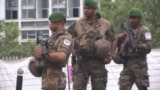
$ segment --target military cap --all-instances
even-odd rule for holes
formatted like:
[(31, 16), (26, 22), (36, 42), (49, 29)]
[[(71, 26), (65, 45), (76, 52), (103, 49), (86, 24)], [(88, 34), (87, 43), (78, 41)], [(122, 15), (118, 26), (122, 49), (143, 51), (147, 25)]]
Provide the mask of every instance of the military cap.
[(142, 16), (141, 11), (141, 10), (137, 8), (133, 8), (129, 11), (129, 15), (132, 16), (137, 17), (141, 17)]
[(49, 17), (49, 20), (52, 22), (56, 22), (64, 20), (66, 18), (63, 12), (59, 11), (57, 11), (53, 12)]
[(97, 7), (97, 2), (94, 0), (85, 0), (84, 5), (88, 7), (96, 9)]

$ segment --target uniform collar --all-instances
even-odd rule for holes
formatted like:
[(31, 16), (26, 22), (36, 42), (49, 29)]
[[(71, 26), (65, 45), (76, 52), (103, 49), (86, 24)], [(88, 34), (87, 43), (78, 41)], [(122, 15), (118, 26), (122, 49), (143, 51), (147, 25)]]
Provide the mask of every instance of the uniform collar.
[(53, 32), (52, 36), (55, 37), (59, 36), (67, 32), (66, 31), (65, 29), (63, 30), (61, 30), (57, 32)]

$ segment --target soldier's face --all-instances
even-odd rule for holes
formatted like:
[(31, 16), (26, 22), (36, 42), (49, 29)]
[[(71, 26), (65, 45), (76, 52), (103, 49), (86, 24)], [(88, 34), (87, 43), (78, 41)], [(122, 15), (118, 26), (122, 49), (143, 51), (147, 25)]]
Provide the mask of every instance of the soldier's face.
[(52, 31), (56, 31), (57, 27), (57, 24), (53, 22), (50, 22), (49, 25), (50, 30)]
[(91, 8), (86, 6), (84, 6), (84, 15), (88, 18), (92, 17), (95, 13), (96, 9)]
[(141, 22), (141, 17), (136, 17), (130, 16), (129, 19), (129, 21), (132, 26), (136, 26), (140, 24)]

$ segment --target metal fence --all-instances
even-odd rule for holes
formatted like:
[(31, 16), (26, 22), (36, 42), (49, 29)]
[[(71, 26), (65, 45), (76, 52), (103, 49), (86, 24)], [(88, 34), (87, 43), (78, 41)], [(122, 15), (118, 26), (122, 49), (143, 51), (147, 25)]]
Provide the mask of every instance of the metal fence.
[[(41, 78), (35, 77), (29, 72), (28, 67), (29, 60), (32, 58), (30, 57), (26, 58), (23, 58), (19, 60), (0, 60), (0, 90), (15, 90), (16, 86), (17, 69), (21, 68), (24, 70), (23, 79), (22, 90), (41, 90)], [(160, 90), (160, 55), (160, 51), (158, 52), (154, 52), (149, 54), (148, 57), (148, 62), (149, 72), (148, 70), (150, 77), (150, 88), (149, 86), (148, 90)], [(114, 64), (116, 63), (112, 62), (108, 65), (106, 65), (106, 67), (108, 70), (108, 78), (107, 89), (105, 90), (118, 90), (118, 81), (120, 73), (123, 67), (122, 65)], [(69, 90), (68, 86), (69, 84), (71, 88), (70, 90), (73, 90), (72, 87), (73, 84), (71, 80), (71, 74), (67, 74), (68, 69), (66, 68), (64, 68), (63, 71), (66, 72), (68, 78), (68, 76), (70, 76), (70, 80), (69, 81), (67, 80), (66, 90)], [(87, 88), (87, 90), (91, 90), (91, 84), (89, 81)], [(134, 85), (132, 89), (133, 90), (137, 90), (137, 87)], [(69, 67), (71, 67), (70, 63), (68, 66)], [(70, 69), (69, 71), (71, 72)]]

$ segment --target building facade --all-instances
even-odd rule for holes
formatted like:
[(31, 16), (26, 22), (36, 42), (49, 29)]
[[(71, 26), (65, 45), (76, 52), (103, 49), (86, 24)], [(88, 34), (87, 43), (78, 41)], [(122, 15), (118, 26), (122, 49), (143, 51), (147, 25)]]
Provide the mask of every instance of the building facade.
[(45, 38), (49, 37), (50, 34), (51, 36), (51, 32), (48, 27), (48, 18), (51, 13), (55, 11), (61, 11), (65, 13), (67, 17), (67, 20), (66, 27), (72, 24), (74, 21), (83, 16), (83, 0), (0, 0), (1, 6), (0, 5), (1, 9), (0, 12), (2, 12), (1, 16), (0, 14), (0, 19), (6, 20), (4, 21), (7, 22), (12, 22), (10, 21), (17, 22), (17, 23), (20, 29), (20, 33), (19, 40), (21, 42), (26, 42), (29, 40), (35, 40), (37, 36), (37, 33), (41, 32)]

